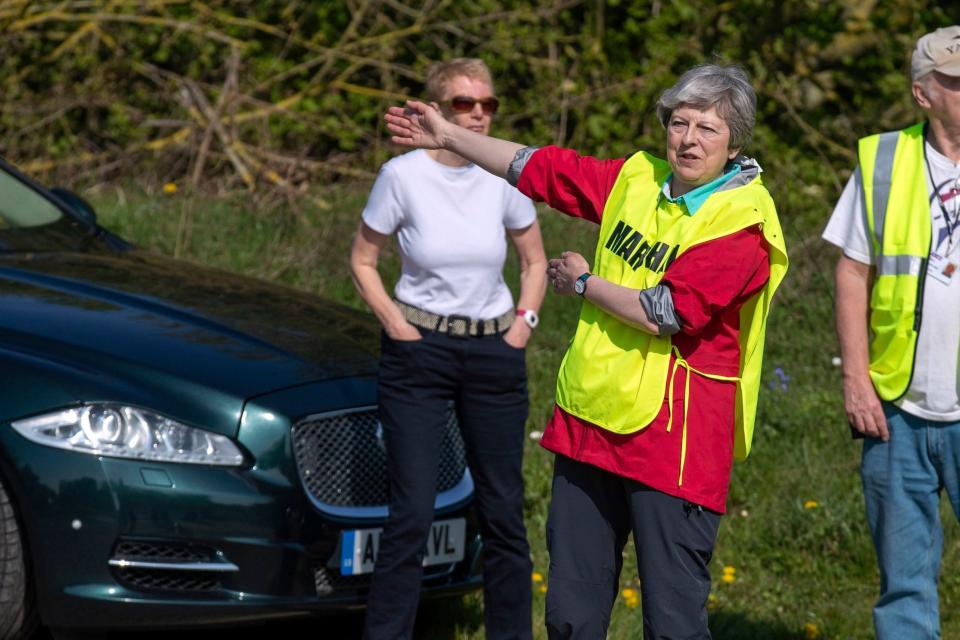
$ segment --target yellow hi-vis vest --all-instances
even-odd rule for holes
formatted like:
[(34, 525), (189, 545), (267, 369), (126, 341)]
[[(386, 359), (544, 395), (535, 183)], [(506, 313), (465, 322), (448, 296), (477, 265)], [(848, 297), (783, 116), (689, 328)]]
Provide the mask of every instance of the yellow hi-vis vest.
[(880, 398), (890, 401), (900, 398), (910, 387), (922, 310), (923, 291), (932, 236), (930, 207), (924, 157), (924, 122), (905, 129), (866, 137), (859, 141), (859, 160), (867, 219), (874, 250), (876, 274), (871, 294), (869, 324), (872, 336), (869, 347), (870, 375)]
[(735, 456), (743, 460), (749, 453), (756, 410), (766, 319), (772, 297), (787, 270), (787, 255), (774, 204), (758, 176), (745, 185), (712, 193), (694, 216), (687, 215), (682, 206), (659, 197), (670, 168), (666, 161), (642, 152), (634, 154), (622, 168), (604, 208), (593, 274), (616, 284), (640, 290), (656, 286), (670, 262), (691, 247), (759, 224), (770, 249), (770, 278), (764, 289), (744, 304), (740, 312), (740, 364), (738, 376), (723, 376), (692, 369), (679, 354), (672, 372), (669, 364), (673, 348), (670, 336), (659, 337), (635, 328), (584, 299), (576, 333), (562, 362), (557, 382), (557, 404), (566, 412), (617, 434), (633, 433), (647, 427), (660, 412), (669, 376), (670, 418), (667, 429), (672, 425), (673, 376), (678, 366), (688, 369), (678, 485), (682, 485), (683, 466), (686, 449), (686, 413), (691, 372), (717, 379), (737, 381)]

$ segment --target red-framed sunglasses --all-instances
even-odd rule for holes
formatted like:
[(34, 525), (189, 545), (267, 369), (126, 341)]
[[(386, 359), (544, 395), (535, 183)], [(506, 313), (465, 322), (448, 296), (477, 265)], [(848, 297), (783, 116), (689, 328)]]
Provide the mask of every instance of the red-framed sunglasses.
[(453, 111), (459, 113), (466, 113), (471, 112), (474, 108), (475, 104), (479, 103), (484, 114), (488, 115), (492, 115), (496, 113), (499, 107), (499, 100), (495, 97), (491, 97), (482, 99), (466, 96), (456, 96), (447, 101), (450, 105)]

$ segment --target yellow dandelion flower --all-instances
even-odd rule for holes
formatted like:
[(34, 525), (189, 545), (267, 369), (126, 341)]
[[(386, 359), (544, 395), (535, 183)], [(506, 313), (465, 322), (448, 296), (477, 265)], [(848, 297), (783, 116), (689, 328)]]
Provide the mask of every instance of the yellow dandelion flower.
[(547, 592), (547, 585), (545, 584), (541, 584), (539, 588), (539, 590), (542, 594), (543, 593)]
[(536, 583), (541, 583), (544, 579), (542, 574), (538, 572), (534, 571), (532, 574), (532, 581)]
[(723, 574), (726, 575), (734, 575), (736, 572), (736, 568), (733, 566), (728, 565), (723, 567)]
[(165, 194), (171, 195), (176, 193), (178, 189), (176, 183), (168, 182), (163, 185), (162, 189)]
[(804, 625), (805, 637), (809, 640), (815, 640), (820, 637), (820, 634), (818, 626), (815, 623), (809, 622)]
[(806, 500), (803, 505), (805, 509), (814, 509), (818, 507), (819, 503), (815, 500)]
[(639, 593), (637, 589), (629, 587), (625, 587), (621, 592), (624, 599), (624, 604), (629, 608), (635, 608), (639, 605), (640, 601)]
[(737, 579), (733, 573), (724, 573), (721, 578), (722, 582), (728, 584), (732, 583)]

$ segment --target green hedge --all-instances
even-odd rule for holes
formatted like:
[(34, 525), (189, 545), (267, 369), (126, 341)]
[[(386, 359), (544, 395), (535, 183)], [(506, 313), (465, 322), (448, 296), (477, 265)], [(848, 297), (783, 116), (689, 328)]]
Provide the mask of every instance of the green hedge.
[(31, 171), (78, 183), (116, 174), (142, 175), (146, 165), (171, 181), (277, 187), (291, 193), (348, 176), (370, 177), (393, 150), (385, 142), (380, 116), (384, 108), (405, 96), (421, 95), (423, 74), (431, 61), (461, 55), (484, 57), (494, 70), (505, 107), (495, 133), (533, 143), (560, 143), (600, 156), (622, 155), (638, 147), (660, 149), (663, 135), (652, 113), (657, 96), (688, 66), (711, 59), (739, 63), (748, 68), (760, 97), (760, 117), (752, 152), (771, 170), (769, 182), (786, 217), (819, 221), (851, 167), (854, 139), (871, 131), (899, 127), (918, 118), (908, 92), (909, 53), (915, 37), (935, 27), (960, 22), (960, 7), (928, 0), (797, 0), (792, 2), (673, 0), (642, 2), (483, 0), (456, 2), (226, 0), (68, 0), (61, 2), (10, 0), (0, 3), (1, 153)]

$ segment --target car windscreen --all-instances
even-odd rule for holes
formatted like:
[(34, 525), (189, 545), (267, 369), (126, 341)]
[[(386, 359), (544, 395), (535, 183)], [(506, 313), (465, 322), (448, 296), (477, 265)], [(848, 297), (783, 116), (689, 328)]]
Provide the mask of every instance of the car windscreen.
[(76, 250), (86, 245), (92, 230), (92, 226), (64, 212), (57, 204), (42, 193), (42, 189), (35, 189), (0, 163), (0, 254), (10, 252), (38, 252)]
[(50, 201), (8, 173), (0, 171), (0, 229), (36, 227), (52, 224), (64, 216), (59, 208)]

